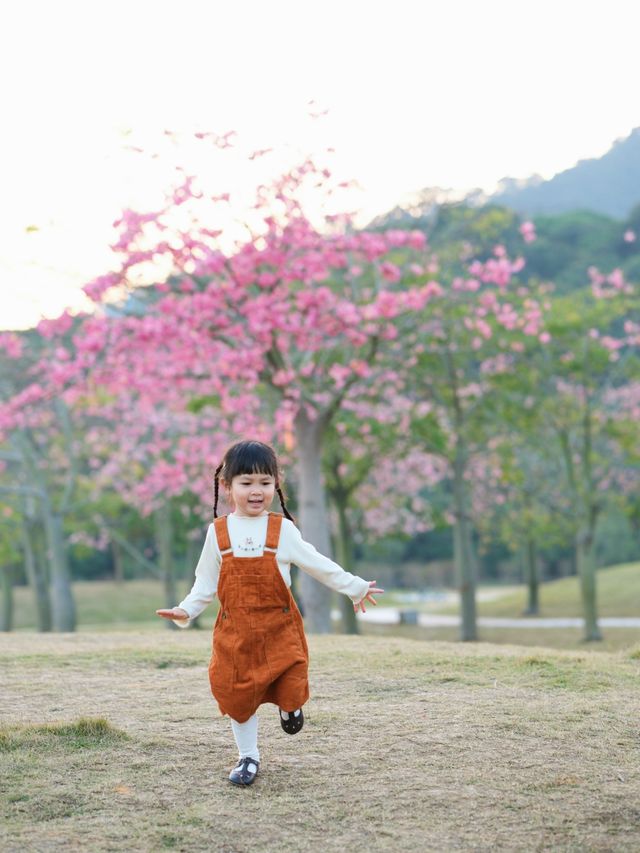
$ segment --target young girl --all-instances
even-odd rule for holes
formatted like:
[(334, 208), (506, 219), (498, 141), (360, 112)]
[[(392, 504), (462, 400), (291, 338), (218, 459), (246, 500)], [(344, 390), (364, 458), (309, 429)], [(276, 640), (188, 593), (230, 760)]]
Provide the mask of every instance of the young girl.
[[(282, 728), (288, 734), (299, 733), (304, 721), (302, 707), (309, 697), (308, 674), (309, 658), (302, 617), (290, 590), (290, 566), (292, 562), (323, 584), (350, 597), (356, 610), (365, 611), (365, 600), (376, 605), (374, 595), (384, 591), (371, 582), (347, 572), (304, 540), (287, 509), (281, 487), (281, 473), (274, 449), (260, 441), (243, 441), (230, 446), (215, 474), (214, 523), (210, 524), (191, 591), (176, 608), (156, 610), (158, 615), (186, 628), (218, 594), (220, 605), (214, 628), (209, 677), (211, 690), (222, 715), (229, 715), (240, 758), (228, 777), (232, 784), (250, 785), (259, 771), (260, 757), (257, 740), (258, 724), (256, 710), (263, 703), (277, 704)], [(235, 510), (226, 516), (217, 517), (219, 481)], [(284, 515), (268, 511), (277, 490)]]

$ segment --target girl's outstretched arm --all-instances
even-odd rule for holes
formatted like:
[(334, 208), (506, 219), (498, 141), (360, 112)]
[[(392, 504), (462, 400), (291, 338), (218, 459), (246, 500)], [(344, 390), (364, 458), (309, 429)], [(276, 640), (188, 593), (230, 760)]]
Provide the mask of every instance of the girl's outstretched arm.
[(372, 593), (371, 585), (377, 583), (367, 581), (360, 577), (344, 570), (339, 564), (322, 554), (310, 543), (303, 539), (300, 531), (290, 520), (284, 519), (282, 523), (282, 532), (287, 536), (283, 544), (283, 557), (288, 561), (297, 565), (305, 572), (326, 586), (351, 598), (355, 606)]

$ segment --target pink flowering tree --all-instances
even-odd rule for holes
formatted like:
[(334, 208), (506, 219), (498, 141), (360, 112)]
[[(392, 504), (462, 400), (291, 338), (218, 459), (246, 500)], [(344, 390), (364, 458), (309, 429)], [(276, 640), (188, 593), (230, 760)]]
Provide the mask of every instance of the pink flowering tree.
[[(522, 258), (510, 259), (503, 246), (498, 245), (486, 260), (471, 258), (472, 246), (456, 261), (440, 268), (438, 259), (432, 257), (425, 268), (440, 277), (431, 285), (439, 294), (427, 311), (417, 315), (412, 329), (397, 344), (398, 359), (404, 363), (405, 393), (419, 401), (428, 401), (432, 407), (427, 414), (414, 420), (412, 430), (414, 438), (425, 451), (440, 456), (447, 464), (451, 490), (451, 519), (454, 531), (454, 561), (461, 602), (461, 640), (477, 640), (475, 592), (477, 581), (477, 562), (473, 538), (474, 516), (471, 499), (472, 460), (483, 453), (488, 441), (500, 431), (501, 425), (495, 415), (501, 384), (495, 380), (503, 374), (516, 372), (532, 350), (548, 344), (549, 336), (542, 325), (546, 302), (544, 290), (518, 283), (516, 276), (525, 264)], [(528, 241), (535, 237), (529, 222), (520, 227), (524, 239)]]
[(479, 470), (474, 470), (471, 485), (471, 497), (477, 531), (484, 542), (503, 542), (520, 558), (527, 592), (527, 601), (523, 615), (539, 615), (540, 555), (544, 549), (564, 545), (571, 533), (570, 503), (557, 475), (558, 455), (545, 439), (540, 426), (536, 399), (532, 395), (510, 396), (503, 401), (500, 415), (506, 428), (501, 435), (489, 441), (485, 455), (478, 458), (484, 463)]
[[(40, 630), (75, 630), (76, 620), (69, 565), (69, 547), (82, 545), (99, 550), (113, 549), (115, 564), (121, 563), (123, 552), (164, 581), (168, 605), (176, 604), (174, 531), (176, 521), (187, 530), (187, 538), (201, 536), (201, 523), (193, 528), (193, 517), (203, 519), (206, 504), (211, 517), (213, 460), (224, 450), (223, 434), (233, 428), (250, 427), (245, 413), (239, 424), (206, 405), (193, 412), (185, 408), (192, 395), (185, 397), (179, 387), (170, 388), (161, 402), (141, 389), (121, 388), (118, 395), (90, 380), (84, 372), (83, 356), (94, 344), (95, 318), (74, 317), (65, 312), (54, 321), (42, 320), (37, 330), (23, 335), (5, 334), (0, 339), (6, 353), (3, 363), (3, 399), (0, 403), (1, 446), (0, 451), (0, 493), (12, 498), (8, 509), (20, 524), (25, 571), (34, 591)], [(151, 517), (157, 564), (123, 533), (124, 519)], [(46, 552), (40, 557), (37, 547), (40, 522), (45, 530)], [(259, 423), (252, 430), (259, 434)], [(23, 346), (28, 337), (32, 345)]]
[[(392, 230), (380, 233), (350, 231), (350, 215), (325, 214), (322, 232), (306, 217), (301, 199), (308, 192), (331, 194), (339, 190), (328, 171), (308, 160), (270, 184), (260, 186), (242, 236), (223, 249), (220, 230), (211, 227), (212, 211), (230, 204), (230, 194), (200, 190), (194, 176), (185, 175), (162, 209), (144, 215), (126, 210), (116, 224), (121, 234), (112, 248), (122, 259), (118, 268), (86, 286), (86, 293), (105, 309), (87, 322), (85, 341), (78, 341), (79, 356), (70, 363), (70, 381), (117, 395), (125, 388), (159, 403), (176, 387), (193, 405), (210, 402), (224, 414), (267, 423), (274, 439), (289, 435), (295, 450), (300, 521), (304, 536), (325, 553), (331, 552), (322, 471), (323, 448), (327, 429), (349, 393), (355, 396), (377, 380), (381, 350), (396, 337), (399, 317), (424, 308), (435, 293), (429, 285), (407, 282), (409, 257), (425, 247), (422, 233)], [(310, 630), (330, 631), (329, 591), (305, 575), (301, 580), (301, 591)], [(106, 302), (110, 296), (129, 300), (138, 313), (116, 311)], [(228, 444), (244, 432), (236, 427), (225, 436)], [(151, 278), (144, 288), (139, 285), (143, 270)]]
[[(424, 491), (441, 480), (442, 472), (437, 460), (411, 445), (409, 430), (415, 404), (393, 389), (398, 372), (390, 371), (380, 376), (380, 383), (369, 388), (369, 399), (347, 397), (327, 436), (324, 463), (325, 479), (334, 517), (335, 540), (338, 560), (348, 571), (354, 571), (354, 546), (357, 541), (374, 541), (387, 535), (400, 533), (409, 536), (430, 529), (431, 523)], [(351, 602), (345, 599), (343, 603), (343, 622), (347, 633), (358, 633), (357, 624)]]
[[(615, 475), (605, 483), (612, 491), (615, 503), (627, 514), (638, 541), (640, 541), (640, 444), (638, 440), (638, 425), (640, 421), (640, 360), (635, 358), (631, 369), (626, 370), (628, 381), (605, 391), (602, 396), (603, 407), (613, 430), (613, 439), (610, 444), (610, 453), (615, 445), (617, 461), (621, 461), (611, 473)], [(624, 329), (627, 334), (640, 332), (639, 323), (627, 319)]]
[[(26, 573), (34, 592), (39, 630), (71, 631), (75, 628), (76, 614), (71, 585), (67, 545), (64, 532), (64, 522), (78, 507), (78, 478), (81, 465), (81, 442), (77, 426), (73, 423), (65, 401), (59, 398), (43, 373), (42, 362), (46, 362), (52, 371), (60, 352), (52, 349), (35, 334), (3, 333), (0, 337), (0, 369), (0, 493), (8, 499), (11, 513), (20, 519), (21, 539)], [(44, 529), (44, 553), (39, 553), (38, 526)]]
[[(89, 318), (70, 342), (68, 359), (75, 369), (60, 379), (58, 392), (87, 424), (84, 434), (88, 468), (87, 481), (91, 488), (93, 546), (101, 549), (111, 547), (117, 561), (123, 552), (164, 583), (166, 604), (171, 607), (179, 600), (176, 587), (176, 535), (185, 534), (187, 555), (193, 558), (195, 542), (202, 539), (202, 525), (213, 518), (213, 472), (226, 447), (228, 435), (245, 431), (259, 438), (269, 438), (270, 430), (252, 416), (253, 408), (247, 408), (225, 413), (205, 397), (210, 385), (197, 375), (186, 381), (167, 384), (162, 395), (144, 376), (140, 382), (124, 383), (108, 374), (109, 358), (92, 370), (87, 368), (86, 357), (95, 347), (96, 318)], [(133, 518), (150, 519), (157, 558), (151, 560), (134, 545), (121, 529), (124, 510), (130, 510)], [(109, 311), (125, 323), (128, 316), (126, 307), (117, 311), (112, 305)], [(73, 535), (87, 541), (87, 530)], [(116, 517), (108, 511), (115, 506), (120, 508)], [(172, 622), (166, 622), (168, 629), (176, 629)], [(135, 310), (135, 298), (127, 310)], [(161, 375), (171, 367), (166, 365), (161, 368)], [(116, 353), (110, 355), (115, 362), (120, 356)], [(157, 361), (161, 361), (164, 355), (160, 350)]]
[(633, 448), (637, 443), (637, 424), (630, 416), (628, 388), (633, 388), (640, 368), (637, 352), (640, 341), (640, 325), (637, 320), (638, 288), (625, 281), (620, 269), (606, 275), (591, 267), (589, 287), (565, 297), (554, 299), (548, 322), (552, 342), (529, 363), (529, 393), (536, 395), (539, 430), (558, 450), (564, 488), (568, 502), (584, 616), (584, 641), (600, 640), (602, 635), (598, 624), (594, 543), (597, 522), (608, 502), (617, 494), (636, 491), (640, 483), (637, 470), (633, 468)]
[[(178, 601), (176, 570), (177, 534), (183, 532), (187, 542), (186, 552), (193, 557), (191, 542), (201, 539), (203, 522), (212, 520), (213, 486), (213, 461), (224, 453), (223, 436), (229, 427), (217, 410), (205, 406), (196, 413), (185, 409), (186, 400), (174, 393), (168, 394), (162, 406), (156, 400), (151, 406), (139, 394), (123, 392), (117, 399), (98, 399), (79, 398), (76, 403), (90, 423), (85, 435), (90, 471), (86, 479), (91, 486), (92, 521), (95, 531), (93, 546), (102, 549), (111, 547), (117, 559), (124, 553), (163, 581), (166, 605), (172, 608)], [(123, 529), (122, 521), (128, 509), (132, 519), (150, 519), (157, 559), (151, 560), (134, 545)], [(86, 541), (86, 534), (81, 532), (77, 535)], [(170, 621), (170, 630), (177, 628)], [(117, 515), (110, 511), (117, 507)]]

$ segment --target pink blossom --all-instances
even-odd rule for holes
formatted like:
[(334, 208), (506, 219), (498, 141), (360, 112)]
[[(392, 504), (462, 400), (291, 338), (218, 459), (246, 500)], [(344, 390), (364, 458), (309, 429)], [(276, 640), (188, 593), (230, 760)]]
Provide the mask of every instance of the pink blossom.
[(398, 313), (399, 299), (399, 295), (388, 291), (382, 291), (378, 296), (374, 304), (366, 306), (365, 313), (366, 319), (373, 319), (378, 317), (389, 318), (395, 317)]
[(384, 233), (389, 247), (399, 247), (406, 244), (408, 236), (408, 232), (403, 230), (395, 229), (390, 229)]
[(43, 338), (50, 339), (57, 335), (63, 335), (73, 326), (73, 317), (66, 308), (65, 311), (55, 319), (48, 319), (44, 318), (37, 324), (36, 329)]
[(274, 385), (281, 386), (285, 386), (294, 380), (295, 376), (294, 370), (279, 370), (274, 373), (272, 377), (272, 381)]
[(408, 232), (407, 245), (415, 249), (421, 249), (425, 247), (427, 240), (426, 235), (422, 232), (418, 230), (413, 230)]
[(614, 351), (620, 349), (623, 345), (623, 341), (614, 338), (610, 336), (602, 336), (600, 341), (603, 346), (610, 351)]
[(381, 334), (381, 338), (385, 340), (395, 340), (398, 336), (398, 330), (396, 326), (392, 324), (387, 324), (384, 328)]
[(16, 359), (20, 357), (23, 353), (23, 343), (21, 338), (17, 335), (13, 333), (8, 332), (6, 333), (0, 333), (0, 349), (4, 349), (9, 358)]
[(401, 279), (401, 270), (397, 265), (388, 261), (386, 261), (381, 264), (381, 272), (383, 277), (388, 281), (395, 283)]
[(535, 226), (533, 222), (529, 221), (525, 221), (520, 225), (519, 230), (522, 235), (525, 242), (528, 243), (535, 241), (536, 237)]
[(490, 339), (492, 336), (492, 329), (486, 321), (480, 320), (476, 320), (476, 327), (478, 331), (484, 339)]
[(361, 359), (353, 359), (349, 364), (350, 369), (357, 375), (363, 378), (371, 375), (371, 368), (369, 364)]
[(423, 292), (428, 298), (441, 296), (443, 293), (443, 288), (437, 281), (431, 280), (423, 287)]
[(351, 370), (347, 367), (340, 364), (336, 363), (331, 366), (328, 372), (331, 377), (334, 381), (337, 388), (342, 388), (348, 378), (351, 374)]

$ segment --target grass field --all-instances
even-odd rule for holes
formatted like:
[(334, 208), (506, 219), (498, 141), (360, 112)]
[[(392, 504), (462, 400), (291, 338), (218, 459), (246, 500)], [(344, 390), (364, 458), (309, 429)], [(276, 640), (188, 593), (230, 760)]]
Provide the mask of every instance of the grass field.
[[(640, 617), (640, 563), (633, 563), (597, 570), (598, 616)], [(540, 587), (540, 616), (548, 617), (561, 616), (582, 616), (579, 581), (578, 577), (569, 577), (544, 583)], [(527, 591), (525, 586), (490, 600), (478, 601), (478, 614), (482, 616), (520, 616), (524, 610), (527, 602)], [(442, 613), (458, 613), (457, 605), (433, 605), (430, 609)]]
[[(161, 582), (153, 579), (141, 579), (117, 584), (111, 581), (74, 582), (73, 587), (77, 610), (78, 631), (113, 630), (135, 627), (135, 629), (156, 628), (160, 619), (155, 614), (156, 609), (166, 606)], [(32, 591), (26, 587), (17, 587), (14, 591), (15, 629), (20, 630), (34, 630), (36, 626)], [(211, 627), (214, 623), (219, 603), (215, 598), (200, 619), (204, 627)], [(190, 588), (192, 582), (183, 582), (178, 586), (179, 598), (185, 597)]]
[(211, 635), (202, 631), (169, 632), (160, 627), (154, 631), (40, 635), (24, 632), (3, 636), (0, 652), (0, 772), (2, 804), (0, 847), (3, 851), (215, 851), (221, 853), (260, 851), (412, 851), (474, 850), (633, 851), (640, 849), (640, 645), (623, 653), (597, 655), (484, 644), (421, 643), (401, 638), (310, 636), (311, 691), (303, 732), (291, 738), (281, 731), (274, 706), (260, 708), (261, 771), (253, 787), (234, 788), (226, 778), (236, 756), (228, 719), (219, 716), (206, 679)]
[[(133, 580), (119, 585), (110, 581), (78, 582), (73, 585), (78, 613), (78, 632), (155, 631), (159, 624), (154, 610), (165, 605), (161, 584), (157, 580)], [(583, 650), (591, 652), (624, 650), (640, 642), (640, 628), (604, 628), (602, 642), (583, 644), (581, 629), (491, 628), (480, 627), (479, 639), (484, 642), (529, 646), (544, 645), (551, 648)], [(603, 616), (640, 616), (640, 563), (602, 569), (598, 572), (599, 614)], [(541, 616), (580, 616), (578, 578), (571, 577), (541, 585)], [(503, 593), (497, 586), (479, 587), (478, 612), (480, 616), (521, 616), (526, 602), (526, 589), (506, 587)], [(441, 627), (428, 629), (414, 626), (381, 626), (360, 623), (363, 635), (386, 637), (396, 636), (431, 641), (457, 641), (458, 628)], [(405, 591), (390, 589), (379, 599), (382, 605), (416, 608), (426, 612), (458, 614), (458, 603), (425, 602), (408, 605), (402, 601)], [(15, 627), (18, 632), (34, 630), (35, 626), (31, 591), (23, 586), (15, 589)], [(199, 620), (204, 631), (210, 631), (217, 613), (218, 603), (215, 598)], [(190, 581), (182, 581), (179, 596), (185, 595), (190, 587)]]

